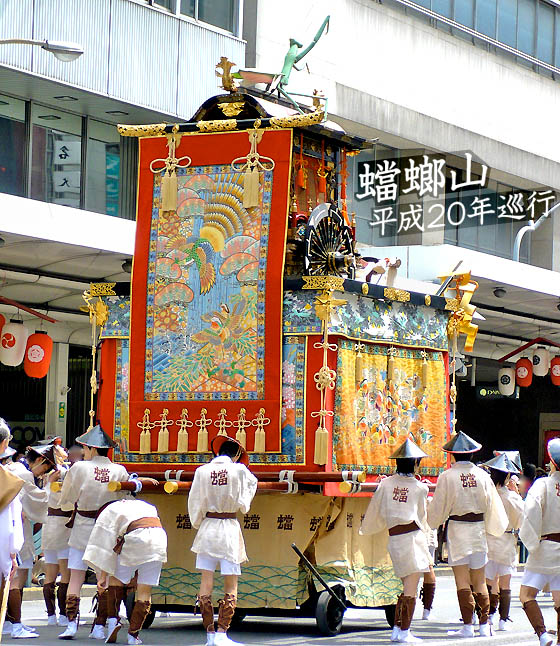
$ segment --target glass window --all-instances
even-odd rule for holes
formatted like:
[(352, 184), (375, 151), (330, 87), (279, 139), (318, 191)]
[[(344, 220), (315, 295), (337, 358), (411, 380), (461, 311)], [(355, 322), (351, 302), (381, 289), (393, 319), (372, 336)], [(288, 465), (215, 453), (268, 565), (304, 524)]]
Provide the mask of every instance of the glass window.
[(32, 163), (31, 198), (79, 208), (80, 204), (81, 170), (81, 117), (43, 106), (32, 104)]
[(497, 7), (496, 0), (477, 0), (476, 7), (476, 30), (490, 37), (495, 38), (496, 36), (496, 19)]
[(119, 194), (120, 152), (120, 137), (115, 126), (89, 119), (88, 126), (87, 162), (86, 170), (87, 178), (86, 187), (85, 206), (87, 210), (114, 216), (119, 216)]
[(220, 0), (220, 3), (213, 0), (198, 0), (198, 19), (228, 31), (234, 32), (235, 8), (235, 0)]
[(536, 26), (535, 21), (536, 9), (534, 0), (518, 0), (517, 40), (517, 49), (534, 56), (534, 38)]
[(554, 15), (555, 11), (553, 7), (543, 2), (538, 2), (538, 21), (537, 44), (537, 58), (548, 63), (553, 63), (554, 26)]
[(157, 6), (159, 6), (174, 12), (175, 10), (175, 0), (154, 0), (153, 4)]
[(0, 95), (0, 153), (0, 192), (23, 196), (25, 183), (24, 179), (25, 175), (24, 163), (26, 142), (25, 137), (25, 105), (23, 101)]
[(196, 0), (181, 0), (180, 7), (180, 13), (187, 16), (195, 17), (195, 13), (196, 7), (195, 8)]
[(455, 0), (454, 5), (454, 19), (461, 24), (471, 28), (474, 28), (474, 0)]
[(499, 41), (512, 47), (516, 47), (517, 42), (516, 37), (517, 9), (517, 0), (498, 0), (498, 39)]

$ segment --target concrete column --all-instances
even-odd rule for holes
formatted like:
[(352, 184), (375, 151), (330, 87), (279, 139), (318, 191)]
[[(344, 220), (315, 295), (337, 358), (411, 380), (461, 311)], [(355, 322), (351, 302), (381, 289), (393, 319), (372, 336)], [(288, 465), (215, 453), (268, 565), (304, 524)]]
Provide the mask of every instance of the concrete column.
[(47, 377), (47, 396), (45, 420), (45, 436), (61, 436), (64, 445), (66, 442), (67, 401), (68, 379), (68, 369), (69, 345), (65, 343), (54, 343), (53, 351), (50, 368)]

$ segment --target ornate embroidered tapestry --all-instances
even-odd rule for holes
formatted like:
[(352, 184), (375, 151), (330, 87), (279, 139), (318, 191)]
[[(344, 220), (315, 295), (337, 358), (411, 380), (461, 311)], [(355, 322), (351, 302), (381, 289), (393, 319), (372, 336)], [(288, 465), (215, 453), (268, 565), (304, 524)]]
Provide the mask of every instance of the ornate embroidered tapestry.
[(361, 375), (356, 372), (356, 342), (339, 339), (334, 425), (333, 430), (333, 470), (349, 470), (367, 467), (370, 473), (391, 473), (395, 464), (387, 458), (406, 437), (411, 437), (430, 457), (422, 459), (421, 472), (425, 475), (437, 475), (446, 461), (440, 447), (446, 442), (448, 423), (448, 408), (446, 392), (447, 366), (446, 353), (435, 351), (427, 352), (427, 384), (422, 383), (422, 356), (420, 350), (395, 347), (393, 377), (390, 382), (387, 377), (389, 347), (385, 345), (361, 344)]
[[(184, 136), (176, 154), (192, 158), (190, 167), (177, 169), (177, 210), (161, 211), (161, 176), (150, 171), (151, 161), (166, 157), (166, 138), (141, 139), (138, 218), (132, 288), (129, 451), (140, 450), (140, 428), (156, 428), (147, 441), (153, 452), (157, 445), (157, 421), (166, 409), (176, 431), (183, 407), (188, 407), (189, 418), (212, 437), (219, 432), (234, 432), (242, 409), (248, 421), (247, 448), (252, 451), (259, 412), (266, 421), (265, 451), (280, 452), (281, 346), (282, 286), (291, 150), (291, 131), (265, 131), (258, 151), (274, 160), (274, 170), (260, 172), (258, 207), (243, 207), (244, 174), (231, 168), (232, 161), (249, 153), (248, 133), (244, 132)], [(189, 436), (189, 450), (197, 450), (197, 425)], [(177, 451), (171, 440), (168, 451)]]
[[(343, 296), (345, 304), (335, 309), (329, 328), (329, 334), (337, 334), (350, 339), (354, 339), (444, 350), (448, 351), (447, 325), (450, 313), (444, 311), (410, 303), (390, 302), (361, 296), (345, 292)], [(315, 313), (314, 302), (317, 292), (312, 290), (286, 291), (284, 295), (284, 334), (321, 334), (321, 322)]]

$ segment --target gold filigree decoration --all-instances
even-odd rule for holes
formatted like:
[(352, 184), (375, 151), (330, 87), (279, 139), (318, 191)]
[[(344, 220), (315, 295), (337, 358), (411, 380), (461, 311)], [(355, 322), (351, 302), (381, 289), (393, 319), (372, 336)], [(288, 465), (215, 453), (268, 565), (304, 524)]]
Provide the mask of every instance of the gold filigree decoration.
[(156, 425), (156, 423), (151, 421), (150, 418), (151, 410), (147, 407), (144, 412), (143, 418), (141, 422), (137, 422), (137, 427), (141, 429), (140, 438), (140, 447), (139, 452), (142, 454), (147, 454), (151, 452), (151, 431)]
[(344, 278), (336, 276), (302, 276), (304, 283), (302, 289), (315, 289), (339, 291), (344, 291)]
[(346, 304), (348, 301), (341, 299), (335, 299), (332, 294), (332, 290), (326, 290), (321, 296), (317, 296), (315, 300), (315, 310), (317, 315), (320, 320), (329, 322), (330, 318), (330, 314), (333, 308)]
[(458, 310), (460, 301), (458, 298), (446, 298), (445, 301), (446, 301), (445, 310), (452, 311), (454, 312)]
[(236, 439), (246, 450), (246, 428), (253, 426), (253, 421), (246, 419), (246, 408), (241, 408), (238, 414), (238, 418), (231, 423), (237, 429), (236, 434)]
[(228, 436), (227, 429), (233, 425), (232, 421), (226, 419), (227, 417), (227, 412), (225, 408), (221, 408), (218, 414), (218, 419), (214, 421), (214, 425), (218, 428), (218, 435), (224, 436)]
[(237, 121), (234, 119), (228, 119), (224, 120), (197, 121), (196, 125), (200, 132), (216, 132), (236, 130), (237, 126)]
[(363, 295), (368, 295), (369, 291), (369, 287), (367, 283), (365, 281), (362, 285), (361, 290)]
[(384, 289), (384, 298), (394, 301), (405, 302), (410, 302), (410, 292), (401, 289), (391, 288), (393, 287), (388, 287)]
[(116, 284), (115, 282), (109, 283), (102, 282), (100, 283), (90, 283), (90, 288), (89, 293), (92, 297), (103, 296), (115, 296), (116, 294), (114, 290)]
[(314, 380), (316, 384), (317, 390), (322, 390), (327, 388), (333, 390), (335, 386), (336, 382), (336, 372), (327, 366), (323, 365), (319, 370), (314, 376)]
[(424, 299), (426, 307), (431, 305), (431, 295), (427, 294), (426, 294)]
[(281, 128), (288, 128), (303, 127), (321, 123), (325, 117), (325, 110), (321, 107), (313, 112), (305, 114), (299, 114), (286, 117), (272, 117), (270, 120), (271, 127), (276, 129)]
[(223, 113), (228, 117), (235, 117), (243, 110), (245, 103), (242, 101), (239, 102), (224, 102), (218, 103), (218, 106)]
[(164, 123), (157, 124), (135, 125), (117, 124), (117, 130), (121, 136), (132, 137), (138, 137), (161, 136), (165, 134), (165, 129), (168, 124)]
[[(269, 126), (273, 129), (292, 128), (303, 127), (321, 123), (325, 116), (325, 112), (323, 108), (307, 114), (299, 114), (286, 117), (271, 117)], [(137, 137), (162, 136), (166, 134), (166, 128), (169, 124), (161, 123), (159, 124), (131, 125), (119, 124), (117, 127), (118, 131), (122, 136)], [(219, 132), (237, 130), (237, 123), (236, 119), (225, 119), (223, 120), (213, 120), (205, 121), (203, 120), (196, 122), (196, 126), (200, 132)]]

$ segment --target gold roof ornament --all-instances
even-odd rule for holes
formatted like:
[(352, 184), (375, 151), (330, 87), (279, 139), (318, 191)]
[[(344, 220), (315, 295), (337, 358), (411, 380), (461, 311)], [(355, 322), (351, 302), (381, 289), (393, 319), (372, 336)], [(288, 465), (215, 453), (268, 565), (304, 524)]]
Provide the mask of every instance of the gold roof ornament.
[[(221, 87), (225, 90), (234, 93), (237, 91), (238, 86), (231, 73), (231, 69), (236, 66), (236, 63), (230, 62), (226, 56), (222, 56), (219, 63), (216, 66), (216, 75), (222, 80)], [(221, 68), (222, 73), (218, 72)]]

